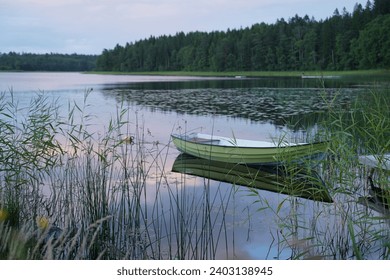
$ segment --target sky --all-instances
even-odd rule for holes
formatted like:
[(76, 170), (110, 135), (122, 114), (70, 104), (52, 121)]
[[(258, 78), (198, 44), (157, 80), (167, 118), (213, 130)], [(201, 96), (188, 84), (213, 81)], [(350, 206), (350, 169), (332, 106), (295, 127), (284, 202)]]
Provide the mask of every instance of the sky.
[(0, 53), (7, 53), (11, 51), (22, 53), (58, 53), (99, 54), (105, 49), (112, 49), (117, 44), (123, 45), (153, 36), (168, 35), (173, 35), (179, 32), (204, 31), (206, 32), (245, 28), (261, 22), (271, 24), (282, 18), (287, 20), (297, 15), (302, 17), (306, 15), (319, 20), (332, 16), (336, 8), (342, 13), (344, 6), (348, 12), (352, 12), (356, 3), (362, 4), (364, 8), (368, 0), (267, 0), (0, 0)]

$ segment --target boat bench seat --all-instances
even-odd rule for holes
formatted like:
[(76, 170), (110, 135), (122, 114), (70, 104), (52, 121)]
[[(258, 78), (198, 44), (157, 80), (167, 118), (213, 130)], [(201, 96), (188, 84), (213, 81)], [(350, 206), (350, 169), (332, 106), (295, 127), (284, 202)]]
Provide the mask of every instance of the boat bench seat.
[(211, 139), (195, 137), (193, 138), (191, 138), (190, 141), (192, 142), (206, 144), (215, 144), (220, 142), (220, 140), (216, 139)]

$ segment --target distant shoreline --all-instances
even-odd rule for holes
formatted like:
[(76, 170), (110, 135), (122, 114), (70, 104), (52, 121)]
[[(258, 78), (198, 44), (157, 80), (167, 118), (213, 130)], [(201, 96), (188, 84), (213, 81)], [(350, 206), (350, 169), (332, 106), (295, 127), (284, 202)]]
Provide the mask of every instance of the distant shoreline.
[(94, 71), (82, 72), (88, 74), (118, 75), (131, 75), (176, 76), (187, 76), (210, 77), (217, 77), (242, 78), (269, 77), (288, 77), (303, 78), (307, 77), (320, 79), (323, 78), (337, 78), (344, 77), (363, 76), (388, 78), (390, 81), (390, 70), (358, 70), (354, 71), (304, 71), (306, 72), (298, 71), (234, 71), (230, 72), (192, 71), (167, 71), (145, 72), (130, 72), (108, 71)]
[(380, 78), (383, 80), (390, 80), (390, 70), (360, 70), (338, 71), (260, 71), (231, 71), (227, 72), (199, 71), (159, 71), (131, 72), (109, 71), (34, 71), (10, 70), (0, 70), (0, 73), (15, 73), (38, 72), (51, 72), (56, 73), (65, 72), (70, 72), (86, 74), (111, 75), (122, 75), (167, 76), (181, 76), (204, 77), (234, 78), (239, 79), (253, 78), (270, 77), (278, 77), (310, 79), (337, 79), (342, 78), (355, 77)]

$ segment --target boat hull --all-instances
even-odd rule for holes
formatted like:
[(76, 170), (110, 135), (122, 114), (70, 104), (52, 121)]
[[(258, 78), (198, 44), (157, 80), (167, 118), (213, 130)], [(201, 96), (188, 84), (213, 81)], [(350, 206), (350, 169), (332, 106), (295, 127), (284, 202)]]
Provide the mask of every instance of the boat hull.
[(231, 144), (233, 145), (219, 145), (217, 141), (220, 139), (216, 138), (213, 138), (208, 141), (194, 141), (190, 138), (186, 136), (172, 135), (172, 141), (179, 151), (189, 154), (193, 156), (209, 160), (232, 163), (243, 164), (283, 164), (294, 161), (317, 157), (325, 153), (328, 145), (326, 142), (322, 142), (309, 144), (299, 144), (287, 145), (283, 144), (279, 145), (270, 145), (261, 147), (261, 145), (255, 146), (242, 146)]

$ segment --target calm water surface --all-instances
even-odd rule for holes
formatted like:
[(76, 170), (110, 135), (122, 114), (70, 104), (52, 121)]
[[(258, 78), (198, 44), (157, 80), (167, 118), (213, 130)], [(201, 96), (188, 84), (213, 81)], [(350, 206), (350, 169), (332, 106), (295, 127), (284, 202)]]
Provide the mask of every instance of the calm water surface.
[[(327, 232), (334, 218), (317, 221), (313, 226), (313, 217), (322, 212), (331, 211), (329, 204), (297, 198), (291, 200), (289, 196), (260, 190), (254, 196), (252, 191), (245, 187), (171, 171), (179, 152), (170, 144), (170, 133), (175, 132), (195, 131), (233, 137), (262, 140), (273, 139), (285, 134), (304, 137), (308, 129), (315, 129), (322, 113), (327, 109), (327, 102), (339, 95), (337, 105), (344, 110), (348, 110), (355, 97), (363, 91), (352, 82), (333, 80), (323, 82), (313, 79), (307, 80), (288, 78), (236, 79), (183, 77), (94, 75), (74, 73), (0, 73), (0, 90), (11, 99), (10, 90), (21, 107), (28, 107), (32, 96), (40, 93), (58, 100), (63, 116), (67, 113), (68, 104), (83, 105), (85, 92), (93, 88), (87, 99), (88, 106), (86, 110), (93, 118), (91, 130), (99, 134), (106, 130), (110, 119), (115, 117), (122, 103), (128, 108), (130, 119), (134, 126), (141, 125), (145, 133), (145, 141), (158, 144), (164, 148), (167, 156), (163, 172), (167, 174), (168, 183), (175, 184), (186, 175), (185, 186), (189, 189), (188, 194), (195, 197), (197, 188), (201, 190), (207, 186), (213, 199), (212, 206), (213, 223), (225, 232), (217, 231), (215, 238), (219, 244), (215, 255), (216, 259), (287, 259), (293, 254), (295, 241), (312, 235), (314, 229)], [(282, 230), (293, 226), (302, 229), (297, 236), (292, 236)], [(155, 179), (150, 178), (151, 190), (155, 184)], [(152, 203), (153, 195), (148, 193), (148, 198)], [(268, 209), (260, 211), (266, 204)]]

